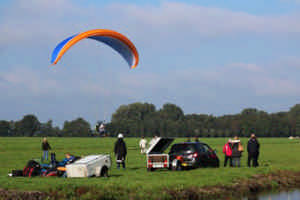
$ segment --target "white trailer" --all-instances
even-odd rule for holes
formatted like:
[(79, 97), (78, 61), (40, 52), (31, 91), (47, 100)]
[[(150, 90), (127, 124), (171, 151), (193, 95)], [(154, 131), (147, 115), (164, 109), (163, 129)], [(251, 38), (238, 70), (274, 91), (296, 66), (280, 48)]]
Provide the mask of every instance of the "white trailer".
[(111, 166), (111, 159), (110, 155), (89, 155), (78, 160), (71, 164), (66, 165), (67, 178), (68, 177), (90, 177), (95, 176), (97, 177), (102, 176), (107, 177), (108, 175), (108, 171)]
[(152, 171), (156, 169), (169, 168), (170, 166), (169, 160), (169, 156), (168, 154), (164, 154), (164, 152), (174, 140), (173, 138), (161, 138), (159, 137), (154, 139), (149, 143), (151, 144), (149, 147), (146, 152), (147, 158), (147, 169), (148, 171)]

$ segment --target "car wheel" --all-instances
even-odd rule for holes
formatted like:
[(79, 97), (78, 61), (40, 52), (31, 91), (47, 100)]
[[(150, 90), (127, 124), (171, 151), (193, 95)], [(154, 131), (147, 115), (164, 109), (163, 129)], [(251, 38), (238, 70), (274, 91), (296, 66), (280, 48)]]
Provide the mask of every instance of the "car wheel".
[(105, 166), (104, 166), (101, 171), (100, 176), (103, 177), (109, 177), (108, 172), (108, 168)]
[(212, 166), (212, 167), (217, 168), (219, 168), (219, 161), (215, 161)]
[(178, 166), (177, 165), (176, 171), (180, 171), (184, 170), (184, 169), (181, 164), (180, 162)]

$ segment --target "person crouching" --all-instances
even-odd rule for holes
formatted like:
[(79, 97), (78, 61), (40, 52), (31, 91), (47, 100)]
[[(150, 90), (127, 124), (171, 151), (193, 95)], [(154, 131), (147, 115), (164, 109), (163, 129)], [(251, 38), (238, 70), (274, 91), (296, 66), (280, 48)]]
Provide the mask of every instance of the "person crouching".
[(124, 170), (125, 168), (125, 161), (127, 153), (126, 143), (124, 142), (123, 138), (123, 134), (119, 133), (121, 134), (118, 134), (118, 139), (115, 144), (114, 151), (116, 159), (117, 167), (119, 170), (120, 168), (121, 163)]

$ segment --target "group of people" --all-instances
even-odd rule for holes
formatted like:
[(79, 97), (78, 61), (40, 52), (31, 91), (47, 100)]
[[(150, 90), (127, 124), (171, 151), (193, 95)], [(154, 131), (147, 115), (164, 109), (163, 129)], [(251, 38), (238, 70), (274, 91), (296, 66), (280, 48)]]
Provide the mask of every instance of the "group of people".
[[(116, 142), (115, 141), (114, 151), (116, 159), (117, 167), (119, 170), (121, 165), (125, 170), (125, 163), (127, 152), (126, 144), (124, 140), (123, 139), (124, 137), (122, 133), (120, 133), (119, 135), (118, 133), (118, 138)], [(147, 146), (148, 142), (143, 135), (140, 141), (139, 140), (139, 145), (141, 154), (145, 154), (148, 148), (149, 147), (155, 143), (158, 138), (159, 137), (155, 135), (149, 143)]]
[[(41, 147), (43, 152), (42, 159), (42, 161), (48, 161), (48, 158), (49, 150), (51, 150), (51, 147), (46, 137), (44, 137), (42, 141)], [(65, 153), (65, 158), (60, 162), (58, 162), (58, 166), (62, 166), (66, 165), (69, 162), (73, 160), (74, 160), (75, 156), (74, 156), (69, 153)], [(53, 155), (54, 155), (56, 154), (51, 154), (52, 157), (51, 160), (55, 160), (55, 156), (53, 159)]]
[[(231, 167), (238, 167), (242, 166), (240, 161), (244, 150), (242, 143), (237, 136), (233, 139), (229, 139), (227, 143), (223, 146), (223, 153), (225, 154), (224, 167), (226, 167), (228, 162)], [(248, 159), (247, 165), (251, 168), (251, 162), (253, 167), (257, 167), (258, 163), (259, 151), (260, 145), (255, 135), (252, 133), (247, 145)], [(122, 133), (120, 133), (116, 142), (114, 146), (114, 151), (116, 159), (117, 168), (120, 169), (121, 164), (125, 170), (125, 164), (127, 152), (126, 142), (123, 139), (124, 137)], [(47, 140), (47, 138), (43, 138), (42, 145), (43, 154), (42, 161), (48, 160), (48, 153), (51, 148), (50, 144)], [(142, 154), (146, 153), (147, 147), (147, 140), (143, 136), (139, 142), (139, 146)], [(157, 136), (153, 136), (155, 137), (149, 142), (149, 146), (151, 146), (153, 142), (157, 139)], [(198, 137), (194, 140), (199, 142)]]
[[(224, 167), (226, 167), (229, 160), (229, 165), (232, 167), (240, 167), (241, 165), (240, 159), (241, 159), (244, 149), (241, 142), (237, 136), (233, 139), (229, 139), (227, 143), (225, 144), (223, 148), (223, 152), (225, 155), (224, 163)], [(249, 140), (247, 145), (248, 161), (247, 163), (248, 167), (251, 167), (251, 162), (253, 167), (258, 167), (258, 161), (260, 145), (257, 138), (256, 138), (255, 134), (251, 134), (251, 136)]]
[[(116, 159), (117, 167), (119, 170), (121, 164), (124, 169), (125, 169), (125, 162), (127, 153), (127, 149), (125, 141), (123, 139), (124, 137), (122, 133), (118, 134), (118, 139), (115, 143), (114, 147), (114, 151)], [(43, 153), (42, 157), (42, 161), (48, 161), (48, 158), (49, 150), (51, 150), (51, 147), (46, 137), (44, 138), (43, 138), (41, 146)], [(74, 157), (68, 153), (67, 152), (66, 157), (61, 163), (67, 162)]]
[(143, 135), (140, 141), (139, 140), (139, 145), (141, 154), (145, 154), (147, 151), (147, 149), (155, 143), (159, 137), (156, 135), (154, 135), (154, 136), (150, 141), (148, 145), (148, 142), (145, 138)]

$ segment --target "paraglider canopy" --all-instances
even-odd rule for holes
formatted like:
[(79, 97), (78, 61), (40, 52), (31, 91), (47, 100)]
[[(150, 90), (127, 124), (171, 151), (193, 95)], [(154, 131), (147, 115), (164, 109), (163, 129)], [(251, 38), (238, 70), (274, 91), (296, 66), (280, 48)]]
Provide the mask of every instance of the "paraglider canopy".
[(106, 29), (96, 29), (94, 30), (90, 30), (82, 33), (76, 34), (67, 38), (58, 44), (53, 51), (51, 57), (51, 62), (53, 65), (57, 63), (68, 49), (81, 40), (86, 38), (91, 39), (93, 39), (103, 43), (109, 46), (119, 53), (126, 61), (130, 67), (130, 68), (134, 68), (138, 66), (139, 58), (137, 50), (134, 44), (125, 36), (118, 32)]

